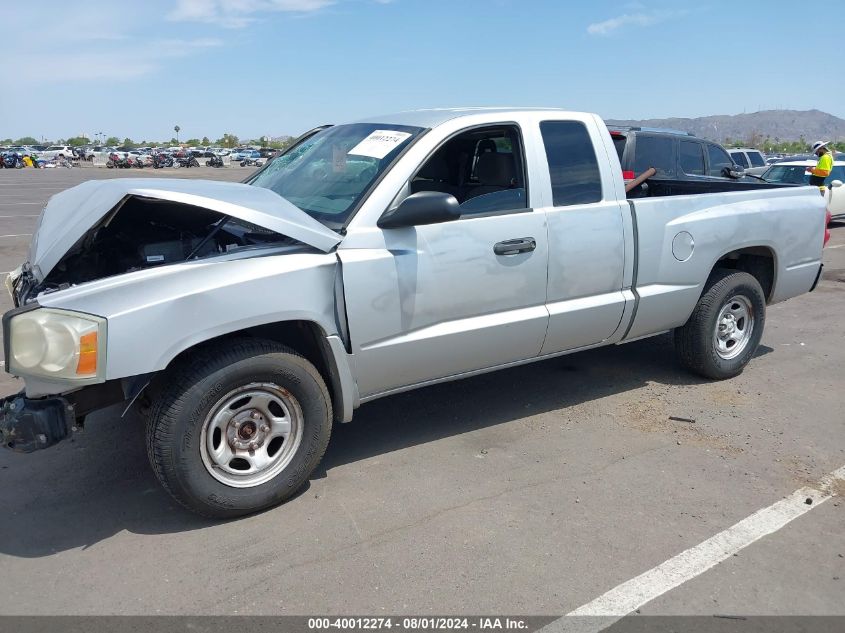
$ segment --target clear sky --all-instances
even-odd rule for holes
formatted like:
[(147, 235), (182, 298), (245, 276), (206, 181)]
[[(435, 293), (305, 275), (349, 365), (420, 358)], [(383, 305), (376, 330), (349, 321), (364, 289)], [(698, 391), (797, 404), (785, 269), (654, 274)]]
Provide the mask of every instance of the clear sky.
[(183, 139), (208, 135), (212, 140), (229, 131), (243, 138), (298, 133), (321, 123), (337, 123), (380, 113), (419, 108), (476, 105), (537, 105), (592, 111), (610, 119), (742, 113), (774, 108), (819, 109), (845, 118), (845, 84), (842, 72), (843, 42), (832, 39), (845, 23), (845, 2), (807, 3), (779, 0), (593, 2), (554, 0), (76, 0), (1, 0), (0, 11), (3, 57), (0, 61), (0, 138), (30, 136), (53, 138), (99, 133), (135, 139), (169, 139), (178, 123)]

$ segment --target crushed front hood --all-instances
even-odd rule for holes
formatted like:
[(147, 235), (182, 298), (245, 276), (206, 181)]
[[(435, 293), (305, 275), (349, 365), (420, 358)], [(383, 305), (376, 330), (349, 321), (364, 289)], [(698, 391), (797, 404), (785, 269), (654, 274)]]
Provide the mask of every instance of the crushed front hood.
[(341, 241), (341, 236), (323, 225), (271, 190), (242, 184), (216, 181), (160, 178), (132, 179), (117, 178), (89, 181), (53, 196), (41, 214), (30, 248), (29, 260), (39, 281), (47, 275), (73, 245), (93, 226), (129, 195), (170, 201), (216, 211), (276, 232), (328, 253)]

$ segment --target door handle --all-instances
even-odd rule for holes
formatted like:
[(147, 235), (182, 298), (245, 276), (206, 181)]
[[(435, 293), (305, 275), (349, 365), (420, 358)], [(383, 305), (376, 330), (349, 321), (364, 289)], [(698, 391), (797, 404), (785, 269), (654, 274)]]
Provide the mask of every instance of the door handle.
[(499, 242), (494, 245), (493, 249), (495, 254), (500, 256), (511, 255), (526, 252), (530, 252), (536, 249), (536, 240), (530, 236), (523, 238), (518, 238)]

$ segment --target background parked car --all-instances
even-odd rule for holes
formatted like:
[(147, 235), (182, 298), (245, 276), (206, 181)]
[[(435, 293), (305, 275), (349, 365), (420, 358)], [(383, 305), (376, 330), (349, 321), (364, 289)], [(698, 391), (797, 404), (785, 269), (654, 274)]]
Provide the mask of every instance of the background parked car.
[(742, 166), (748, 174), (754, 175), (758, 175), (765, 171), (767, 167), (766, 161), (763, 155), (759, 150), (751, 148), (731, 148), (728, 151), (735, 164)]
[(782, 185), (771, 183), (765, 183), (756, 178), (745, 177), (742, 168), (735, 164), (725, 149), (721, 145), (684, 132), (651, 128), (610, 126), (610, 134), (619, 157), (625, 179), (629, 181), (653, 166), (657, 173), (630, 193), (629, 197), (691, 194), (707, 192), (722, 192), (777, 187)]
[(104, 161), (108, 159), (108, 155), (115, 149), (110, 147), (97, 145), (86, 149), (86, 160), (90, 160), (92, 161), (96, 159), (98, 160), (102, 159)]
[(52, 145), (54, 146), (49, 146), (43, 151), (38, 153), (39, 158), (50, 159), (60, 156), (69, 159), (74, 157), (73, 149), (69, 146), (65, 145)]
[(249, 149), (250, 150), (245, 150), (240, 153), (240, 161), (259, 161), (263, 158), (259, 150)]
[[(810, 174), (806, 171), (808, 167), (814, 167), (817, 163), (817, 159), (810, 160), (794, 161), (778, 163), (769, 167), (760, 177), (769, 182), (803, 185), (809, 183)], [(836, 160), (830, 174), (825, 180), (826, 189), (825, 196), (828, 202), (828, 208), (833, 218), (838, 220), (845, 219), (845, 189), (841, 188), (845, 180), (845, 160)]]

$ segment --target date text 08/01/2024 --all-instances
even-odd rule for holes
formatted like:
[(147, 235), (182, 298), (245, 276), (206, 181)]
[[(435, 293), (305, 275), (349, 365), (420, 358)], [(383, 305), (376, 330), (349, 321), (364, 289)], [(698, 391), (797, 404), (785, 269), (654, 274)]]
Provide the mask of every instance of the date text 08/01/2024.
[(477, 629), (482, 630), (521, 630), (527, 628), (527, 623), (521, 619), (490, 617), (469, 618), (465, 617), (409, 617), (398, 619), (383, 617), (357, 617), (347, 618), (340, 617), (336, 618), (308, 618), (308, 630), (341, 629), (353, 629), (376, 630), (384, 629), (417, 630)]

